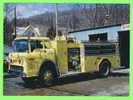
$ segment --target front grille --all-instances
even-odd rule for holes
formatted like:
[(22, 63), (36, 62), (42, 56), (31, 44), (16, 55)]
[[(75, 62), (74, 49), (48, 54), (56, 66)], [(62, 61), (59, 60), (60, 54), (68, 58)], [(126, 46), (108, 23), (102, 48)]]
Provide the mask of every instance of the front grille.
[(10, 66), (10, 69), (8, 69), (12, 72), (16, 72), (19, 73), (23, 72), (23, 67), (21, 66)]

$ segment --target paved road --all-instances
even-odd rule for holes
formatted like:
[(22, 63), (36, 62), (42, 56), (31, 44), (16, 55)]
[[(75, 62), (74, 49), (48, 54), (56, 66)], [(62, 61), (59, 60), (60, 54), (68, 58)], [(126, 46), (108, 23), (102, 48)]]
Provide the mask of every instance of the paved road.
[(4, 73), (4, 95), (28, 95), (47, 96), (85, 96), (128, 96), (129, 94), (129, 79), (128, 75), (129, 69), (120, 69), (112, 72), (112, 74), (107, 78), (101, 78), (96, 75), (97, 74), (88, 73), (71, 76), (63, 78), (61, 78), (58, 82), (56, 86), (48, 87), (44, 87), (33, 84), (32, 86), (26, 86), (23, 82), (20, 77), (16, 77), (15, 75), (11, 75), (7, 73)]

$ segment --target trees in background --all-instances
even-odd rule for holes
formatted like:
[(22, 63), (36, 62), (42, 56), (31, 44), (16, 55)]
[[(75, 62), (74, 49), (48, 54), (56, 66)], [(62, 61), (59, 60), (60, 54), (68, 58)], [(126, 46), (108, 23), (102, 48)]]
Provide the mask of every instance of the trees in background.
[[(88, 28), (92, 28), (110, 25), (119, 24), (124, 24), (129, 23), (129, 19), (130, 13), (129, 9), (130, 9), (129, 5), (119, 4), (79, 4), (73, 4), (70, 9), (68, 4), (68, 6), (69, 10), (61, 10), (63, 9), (59, 7), (58, 10), (58, 27), (61, 28), (66, 28), (67, 31), (81, 30), (82, 29)], [(46, 13), (26, 18), (17, 19), (17, 26), (23, 27), (28, 25), (31, 24), (34, 26), (39, 27), (40, 31), (40, 32), (42, 35), (43, 36), (47, 36), (51, 38), (52, 40), (55, 36), (55, 16), (54, 12), (46, 12)], [(6, 44), (10, 43), (11, 39), (10, 38), (13, 32), (14, 18), (11, 19), (10, 16), (10, 12), (13, 12), (13, 6), (15, 5), (8, 4), (10, 5), (5, 5), (5, 9), (4, 10), (5, 14), (4, 19), (4, 39)], [(60, 30), (61, 35), (62, 34), (62, 30)], [(45, 34), (47, 35), (44, 35)]]

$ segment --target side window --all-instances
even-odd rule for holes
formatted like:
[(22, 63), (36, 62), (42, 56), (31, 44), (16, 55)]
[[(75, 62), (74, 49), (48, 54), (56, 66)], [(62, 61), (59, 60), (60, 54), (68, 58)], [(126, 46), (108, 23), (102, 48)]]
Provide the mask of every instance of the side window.
[(35, 49), (39, 48), (43, 48), (42, 44), (41, 46), (41, 41), (37, 40), (32, 40), (30, 41), (31, 45), (31, 51), (33, 51)]
[(38, 41), (38, 39), (36, 42), (37, 48), (43, 48), (43, 46), (41, 44), (42, 41)]
[(108, 35), (107, 33), (100, 33), (96, 34), (87, 35), (89, 36), (89, 40), (92, 41), (107, 41), (107, 36), (108, 38), (107, 34)]

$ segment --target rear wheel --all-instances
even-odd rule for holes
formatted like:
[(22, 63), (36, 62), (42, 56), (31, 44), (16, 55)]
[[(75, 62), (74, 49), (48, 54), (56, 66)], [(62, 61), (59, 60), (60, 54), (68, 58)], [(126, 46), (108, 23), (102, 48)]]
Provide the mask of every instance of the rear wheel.
[(105, 77), (109, 76), (110, 72), (110, 67), (111, 67), (109, 62), (108, 61), (104, 61), (100, 64), (99, 68), (99, 72), (101, 76)]

